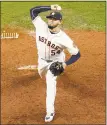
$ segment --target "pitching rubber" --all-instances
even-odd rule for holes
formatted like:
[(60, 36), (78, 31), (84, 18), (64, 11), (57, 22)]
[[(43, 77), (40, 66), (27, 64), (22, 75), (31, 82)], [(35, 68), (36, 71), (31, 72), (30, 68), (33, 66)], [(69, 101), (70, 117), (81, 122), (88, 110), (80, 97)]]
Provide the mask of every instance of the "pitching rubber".
[(37, 68), (38, 70), (37, 65), (24, 65), (26, 66), (21, 66), (16, 69), (20, 70), (37, 70)]

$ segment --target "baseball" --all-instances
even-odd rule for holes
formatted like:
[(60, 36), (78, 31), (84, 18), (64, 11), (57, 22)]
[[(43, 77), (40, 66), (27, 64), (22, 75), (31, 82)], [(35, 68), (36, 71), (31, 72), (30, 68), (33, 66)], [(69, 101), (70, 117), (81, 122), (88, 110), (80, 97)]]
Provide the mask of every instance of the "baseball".
[(60, 10), (58, 11), (62, 10), (61, 6), (57, 6), (57, 10)]
[(51, 9), (54, 10), (59, 10), (60, 11), (61, 10), (61, 6), (60, 6), (56, 4), (57, 5), (51, 5)]

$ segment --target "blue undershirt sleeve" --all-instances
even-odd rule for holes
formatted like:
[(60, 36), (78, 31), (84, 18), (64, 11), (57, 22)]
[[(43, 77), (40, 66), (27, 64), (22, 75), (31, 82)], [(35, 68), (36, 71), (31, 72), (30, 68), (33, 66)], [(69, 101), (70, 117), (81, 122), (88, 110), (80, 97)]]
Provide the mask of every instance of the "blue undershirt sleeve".
[(30, 11), (30, 15), (32, 20), (33, 20), (37, 17), (39, 13), (44, 12), (50, 10), (51, 10), (51, 6), (36, 6), (38, 7), (31, 8)]
[(81, 55), (80, 56), (80, 52), (79, 51), (76, 55), (72, 55), (70, 59), (65, 62), (67, 66), (68, 65), (69, 65), (75, 62), (79, 59)]

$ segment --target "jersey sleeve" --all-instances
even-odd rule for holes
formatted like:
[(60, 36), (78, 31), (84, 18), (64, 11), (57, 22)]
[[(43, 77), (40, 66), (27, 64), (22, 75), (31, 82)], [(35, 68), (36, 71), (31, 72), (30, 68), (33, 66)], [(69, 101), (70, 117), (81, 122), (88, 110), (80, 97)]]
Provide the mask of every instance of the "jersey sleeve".
[(77, 46), (75, 44), (73, 40), (72, 42), (72, 38), (71, 40), (69, 36), (65, 36), (63, 39), (63, 45), (65, 48), (66, 49), (67, 49), (70, 54), (75, 55), (79, 52), (79, 50)]
[(33, 20), (32, 21), (32, 22), (37, 30), (41, 30), (48, 25), (42, 20), (40, 16), (38, 16)]

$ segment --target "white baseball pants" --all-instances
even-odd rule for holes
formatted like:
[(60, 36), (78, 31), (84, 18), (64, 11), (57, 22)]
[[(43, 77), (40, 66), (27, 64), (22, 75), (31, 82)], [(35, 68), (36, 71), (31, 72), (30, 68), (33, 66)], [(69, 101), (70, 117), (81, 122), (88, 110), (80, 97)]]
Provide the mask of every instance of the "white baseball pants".
[[(38, 71), (40, 76), (42, 77), (42, 73), (45, 72), (46, 82), (46, 112), (49, 113), (54, 113), (55, 112), (54, 105), (56, 93), (56, 87), (57, 81), (56, 83), (57, 76), (55, 76), (50, 72), (52, 71), (48, 70), (50, 65), (51, 65), (52, 61), (51, 63), (47, 63), (46, 61), (41, 59), (40, 57), (38, 60)], [(58, 61), (64, 62), (64, 59), (66, 58), (62, 58), (61, 60)]]
[(56, 82), (57, 84), (56, 79), (57, 77), (54, 76), (50, 71), (51, 70), (48, 70), (46, 76), (47, 92), (46, 90), (46, 109), (47, 113), (54, 113), (54, 105), (56, 93)]

